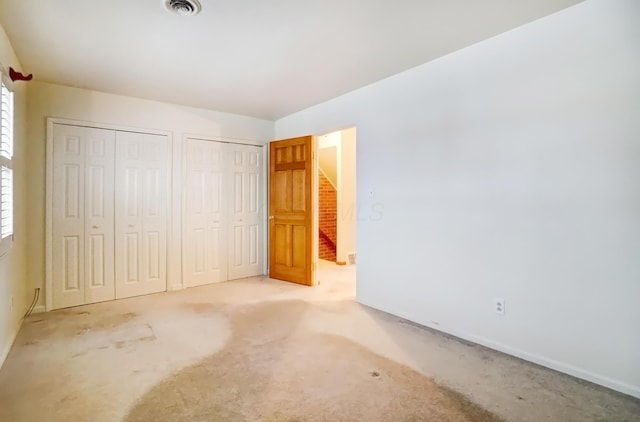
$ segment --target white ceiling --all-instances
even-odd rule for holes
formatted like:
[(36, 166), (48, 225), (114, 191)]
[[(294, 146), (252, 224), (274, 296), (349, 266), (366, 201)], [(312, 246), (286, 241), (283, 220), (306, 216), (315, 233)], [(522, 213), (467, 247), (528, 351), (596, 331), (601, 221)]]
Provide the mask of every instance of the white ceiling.
[(215, 0), (201, 0), (202, 12), (194, 17), (183, 17), (171, 14), (164, 9), (162, 0), (0, 0), (0, 20), (26, 72), (33, 73), (37, 80), (269, 119), (279, 118), (366, 85), (572, 5), (581, 0)]

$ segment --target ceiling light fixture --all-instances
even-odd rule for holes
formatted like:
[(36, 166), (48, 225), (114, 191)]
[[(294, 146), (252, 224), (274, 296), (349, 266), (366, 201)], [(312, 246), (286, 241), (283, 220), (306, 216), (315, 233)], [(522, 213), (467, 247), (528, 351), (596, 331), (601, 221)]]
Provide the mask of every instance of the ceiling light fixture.
[(201, 11), (201, 7), (200, 3), (196, 0), (163, 0), (166, 9), (175, 14), (183, 16), (193, 16), (197, 14)]

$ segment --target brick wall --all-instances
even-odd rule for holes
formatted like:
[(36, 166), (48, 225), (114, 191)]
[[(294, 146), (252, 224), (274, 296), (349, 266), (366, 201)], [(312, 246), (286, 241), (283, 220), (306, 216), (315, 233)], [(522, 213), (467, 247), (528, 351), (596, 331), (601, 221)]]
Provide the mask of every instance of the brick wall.
[(336, 258), (337, 224), (337, 192), (322, 172), (319, 172), (319, 229), (332, 241), (328, 241), (321, 233), (319, 239), (319, 258), (335, 262)]

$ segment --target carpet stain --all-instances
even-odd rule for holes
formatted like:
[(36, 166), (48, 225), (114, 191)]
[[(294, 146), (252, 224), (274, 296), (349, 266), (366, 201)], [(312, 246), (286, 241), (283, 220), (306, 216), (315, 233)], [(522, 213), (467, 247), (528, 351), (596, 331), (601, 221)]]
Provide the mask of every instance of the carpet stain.
[(220, 307), (220, 305), (212, 303), (208, 303), (185, 303), (180, 306), (187, 309), (197, 314), (204, 314), (213, 312), (217, 311)]
[(300, 323), (311, 305), (300, 300), (253, 305), (228, 311), (233, 329), (232, 340), (223, 350), (175, 373), (156, 385), (138, 400), (124, 420), (131, 422), (140, 421), (350, 421), (358, 420), (379, 421), (500, 421), (497, 416), (475, 404), (461, 394), (438, 384), (433, 380), (403, 365), (380, 356), (343, 337), (310, 331)]

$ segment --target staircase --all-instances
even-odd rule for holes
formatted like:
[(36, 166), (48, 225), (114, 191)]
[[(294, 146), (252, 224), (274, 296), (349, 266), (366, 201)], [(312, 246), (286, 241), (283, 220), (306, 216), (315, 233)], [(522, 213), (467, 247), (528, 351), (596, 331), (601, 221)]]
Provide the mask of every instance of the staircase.
[(335, 188), (321, 170), (319, 172), (319, 258), (335, 262), (336, 258), (337, 226), (337, 192)]

